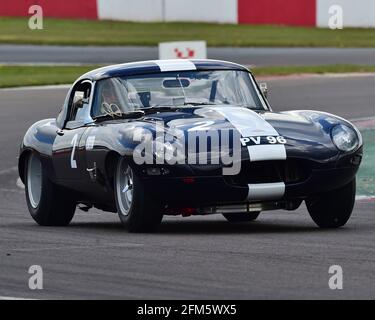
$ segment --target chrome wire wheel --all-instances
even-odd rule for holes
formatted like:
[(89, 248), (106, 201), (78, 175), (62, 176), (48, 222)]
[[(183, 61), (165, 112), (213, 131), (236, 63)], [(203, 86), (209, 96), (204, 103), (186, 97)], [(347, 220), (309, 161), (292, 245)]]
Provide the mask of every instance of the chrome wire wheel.
[(42, 190), (42, 168), (41, 163), (38, 157), (34, 154), (32, 154), (29, 159), (28, 163), (27, 178), (27, 190), (31, 206), (35, 209), (37, 208), (40, 202)]
[(131, 207), (133, 199), (133, 190), (134, 186), (133, 181), (134, 181), (133, 176), (133, 172), (131, 168), (127, 164), (123, 158), (119, 164), (117, 171), (116, 184), (116, 189), (118, 201), (118, 204), (120, 208), (120, 213), (126, 217), (129, 213)]

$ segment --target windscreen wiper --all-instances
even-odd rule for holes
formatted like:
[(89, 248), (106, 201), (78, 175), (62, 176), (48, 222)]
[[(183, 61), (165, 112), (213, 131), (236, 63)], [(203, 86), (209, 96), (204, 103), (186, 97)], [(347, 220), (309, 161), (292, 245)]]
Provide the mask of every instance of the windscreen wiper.
[(153, 105), (155, 106), (140, 108), (139, 110), (143, 111), (144, 112), (162, 111), (166, 111), (173, 110), (178, 108), (177, 106), (159, 105)]
[(215, 103), (209, 102), (201, 102), (187, 101), (189, 102), (185, 102), (184, 105), (184, 106), (189, 105), (195, 106), (199, 106), (203, 105), (201, 106), (210, 105), (216, 105)]
[(109, 120), (124, 119), (136, 119), (141, 117), (145, 115), (145, 112), (142, 110), (134, 110), (136, 111), (132, 111), (124, 113), (118, 113), (108, 114), (102, 115), (95, 117), (94, 121), (97, 122)]

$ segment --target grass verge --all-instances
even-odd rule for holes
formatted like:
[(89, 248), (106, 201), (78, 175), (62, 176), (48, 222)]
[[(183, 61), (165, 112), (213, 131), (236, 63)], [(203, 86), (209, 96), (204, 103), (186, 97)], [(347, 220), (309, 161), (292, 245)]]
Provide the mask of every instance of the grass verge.
[[(64, 84), (71, 83), (84, 73), (93, 69), (100, 67), (99, 65), (71, 66), (37, 66), (5, 65), (0, 65), (0, 88), (26, 86)], [(294, 74), (313, 74), (336, 73), (348, 73), (357, 72), (361, 73), (368, 72), (375, 72), (375, 66), (337, 65), (328, 65), (326, 66), (285, 66), (265, 67), (253, 68), (252, 71), (257, 76), (289, 75)]]
[(10, 18), (0, 17), (0, 43), (58, 45), (98, 45), (102, 46), (115, 45), (129, 45), (154, 46), (163, 41), (190, 40), (206, 40), (209, 46), (236, 46), (240, 47), (255, 46), (275, 47), (279, 46), (288, 47), (375, 47), (375, 29), (347, 28), (343, 30), (335, 30), (315, 28), (276, 26), (235, 25), (227, 24), (199, 23), (147, 23), (104, 21), (76, 20), (54, 19), (44, 18), (44, 30), (29, 30), (28, 25), (28, 18)]
[(375, 65), (319, 65), (315, 66), (279, 66), (259, 67), (255, 67), (251, 69), (253, 73), (257, 76), (287, 75), (296, 74), (314, 74), (337, 73), (364, 73), (375, 72)]
[(4, 65), (0, 65), (0, 88), (25, 86), (46, 85), (66, 84), (74, 82), (78, 77), (84, 73), (97, 67), (98, 66), (22, 66)]

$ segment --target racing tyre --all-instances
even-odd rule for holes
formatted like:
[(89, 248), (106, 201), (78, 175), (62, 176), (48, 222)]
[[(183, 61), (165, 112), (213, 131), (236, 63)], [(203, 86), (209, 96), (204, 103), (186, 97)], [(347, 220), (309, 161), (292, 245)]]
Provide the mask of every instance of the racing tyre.
[(39, 155), (35, 153), (31, 153), (25, 164), (25, 189), (27, 205), (32, 218), (41, 226), (65, 226), (70, 223), (74, 215), (76, 207), (76, 202), (74, 199), (73, 194), (62, 188), (52, 183), (49, 179), (42, 165)]
[(253, 212), (249, 213), (241, 213), (227, 214), (223, 214), (224, 217), (230, 222), (247, 222), (256, 220), (260, 214), (260, 212)]
[(115, 186), (115, 197), (118, 214), (121, 221), (128, 231), (133, 232), (154, 232), (161, 222), (163, 217), (162, 206), (145, 192), (142, 181), (133, 173), (133, 171), (124, 158), (120, 158), (116, 169), (114, 182)]
[(337, 228), (345, 225), (349, 219), (352, 213), (355, 201), (356, 187), (356, 181), (354, 178), (350, 183), (343, 187), (310, 199), (306, 200), (307, 208), (312, 219), (321, 228)]

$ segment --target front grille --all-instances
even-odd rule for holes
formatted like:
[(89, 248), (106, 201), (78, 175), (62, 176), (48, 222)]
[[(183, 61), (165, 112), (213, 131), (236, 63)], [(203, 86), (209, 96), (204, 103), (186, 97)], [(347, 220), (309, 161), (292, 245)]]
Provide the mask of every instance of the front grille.
[(308, 161), (297, 159), (288, 159), (281, 161), (261, 161), (257, 162), (243, 161), (241, 164), (241, 169), (239, 175), (229, 176), (226, 177), (229, 183), (243, 186), (248, 184), (281, 182), (288, 183), (296, 183), (301, 182), (307, 179), (311, 172), (311, 166)]

